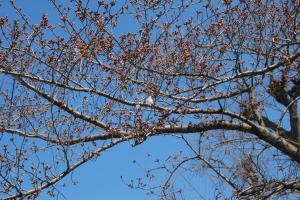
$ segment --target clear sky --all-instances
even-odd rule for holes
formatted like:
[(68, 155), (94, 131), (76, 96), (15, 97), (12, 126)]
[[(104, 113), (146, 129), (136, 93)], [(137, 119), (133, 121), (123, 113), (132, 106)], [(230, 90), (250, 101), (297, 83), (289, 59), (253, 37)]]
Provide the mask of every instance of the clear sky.
[[(130, 180), (137, 177), (145, 175), (145, 170), (151, 169), (155, 163), (153, 162), (156, 158), (167, 159), (170, 155), (183, 149), (183, 146), (179, 145), (179, 140), (170, 137), (150, 138), (143, 144), (133, 148), (127, 143), (125, 143), (113, 148), (102, 154), (97, 161), (88, 163), (78, 169), (74, 174), (74, 178), (79, 181), (77, 186), (70, 186), (65, 189), (64, 193), (68, 199), (80, 200), (89, 199), (104, 199), (108, 200), (129, 199), (133, 200), (148, 199), (153, 199), (153, 197), (147, 197), (144, 191), (131, 189), (124, 184), (119, 176), (123, 176), (124, 180)], [(137, 160), (137, 164), (133, 164), (133, 160)], [(147, 157), (149, 153), (151, 157)], [(40, 198), (45, 200), (48, 198)]]

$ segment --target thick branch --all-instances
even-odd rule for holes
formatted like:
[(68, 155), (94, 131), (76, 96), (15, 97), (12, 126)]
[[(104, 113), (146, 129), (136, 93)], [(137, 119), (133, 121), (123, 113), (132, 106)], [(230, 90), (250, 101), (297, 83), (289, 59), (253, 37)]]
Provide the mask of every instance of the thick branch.
[(300, 155), (298, 150), (296, 146), (290, 143), (285, 139), (278, 134), (268, 131), (265, 127), (257, 125), (255, 126), (251, 126), (245, 123), (232, 122), (228, 121), (218, 121), (220, 122), (214, 121), (216, 122), (211, 122), (203, 124), (199, 124), (190, 126), (176, 126), (172, 127), (168, 126), (155, 129), (153, 135), (158, 134), (168, 134), (172, 133), (174, 134), (178, 133), (182, 134), (187, 133), (195, 133), (204, 131), (215, 130), (234, 130), (252, 134), (255, 135), (264, 141), (270, 144), (281, 151), (287, 155), (293, 160), (300, 163)]
[(290, 132), (283, 128), (277, 125), (277, 124), (266, 117), (264, 116), (262, 116), (263, 121), (266, 126), (271, 129), (275, 131), (280, 131), (287, 135), (288, 137), (288, 135)]
[(298, 143), (299, 141), (299, 149), (300, 147), (300, 126), (299, 117), (297, 101), (295, 102), (293, 102), (288, 108), (290, 116), (290, 120), (291, 132), (294, 140), (295, 139)]

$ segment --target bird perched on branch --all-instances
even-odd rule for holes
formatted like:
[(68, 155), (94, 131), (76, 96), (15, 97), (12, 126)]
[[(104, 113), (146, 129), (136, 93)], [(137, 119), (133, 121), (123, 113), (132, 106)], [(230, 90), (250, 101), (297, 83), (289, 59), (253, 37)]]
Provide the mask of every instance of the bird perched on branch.
[(148, 96), (145, 101), (146, 104), (150, 106), (152, 106), (154, 103), (154, 101), (151, 96)]

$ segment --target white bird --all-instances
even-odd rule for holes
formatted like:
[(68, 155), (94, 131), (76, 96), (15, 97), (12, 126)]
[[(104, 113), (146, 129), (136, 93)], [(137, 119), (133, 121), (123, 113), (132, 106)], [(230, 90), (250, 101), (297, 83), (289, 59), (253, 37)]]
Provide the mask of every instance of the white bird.
[(148, 96), (145, 101), (146, 104), (151, 106), (152, 105), (154, 104), (154, 101), (151, 96)]

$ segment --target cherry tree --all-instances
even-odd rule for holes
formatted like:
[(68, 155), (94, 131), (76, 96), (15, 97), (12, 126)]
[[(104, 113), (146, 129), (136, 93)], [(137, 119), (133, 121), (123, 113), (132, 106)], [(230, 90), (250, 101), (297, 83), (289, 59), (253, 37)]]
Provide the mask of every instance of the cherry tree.
[[(28, 12), (19, 5), (20, 1), (11, 0), (0, 8), (14, 10), (13, 15), (0, 15), (0, 145), (0, 199), (34, 199), (46, 191), (51, 196), (56, 197), (58, 184), (80, 166), (102, 155), (107, 150), (127, 141), (134, 146), (143, 144), (147, 138), (168, 135), (182, 140), (190, 156), (172, 155), (172, 163), (159, 163), (166, 176), (166, 180), (156, 187), (141, 183), (137, 187), (150, 190), (159, 199), (177, 199), (185, 191), (175, 182), (175, 175), (180, 169), (189, 174), (201, 171), (202, 176), (211, 176), (217, 192), (211, 196), (218, 198), (246, 198), (261, 199), (299, 196), (300, 190), (300, 131), (299, 114), (300, 84), (300, 1), (294, 0), (269, 1), (263, 0), (214, 0), (130, 0), (84, 1), (76, 0), (66, 1), (50, 0), (44, 2), (52, 6), (51, 14), (46, 12), (37, 20), (30, 17)], [(222, 192), (220, 188), (225, 185), (227, 189)]]

